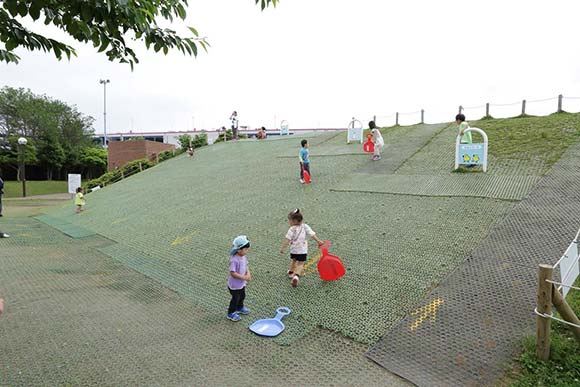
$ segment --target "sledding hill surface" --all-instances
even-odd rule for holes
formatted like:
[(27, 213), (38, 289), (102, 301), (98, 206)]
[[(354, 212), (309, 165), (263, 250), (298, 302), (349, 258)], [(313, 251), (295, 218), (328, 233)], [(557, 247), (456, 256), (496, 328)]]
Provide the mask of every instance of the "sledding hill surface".
[[(292, 136), (286, 139), (218, 144), (200, 150), (193, 159), (179, 157), (87, 196), (87, 211), (75, 216), (71, 206), (50, 213), (41, 220), (76, 237), (98, 234), (114, 242), (97, 250), (173, 290), (208, 313), (225, 317), (229, 296), (226, 285), (228, 254), (231, 242), (236, 235), (247, 234), (252, 244), (249, 256), (253, 280), (247, 287), (247, 306), (253, 310), (250, 318), (245, 317), (241, 324), (248, 326), (256, 319), (271, 315), (280, 304), (290, 307), (294, 312), (284, 320), (288, 329), (275, 341), (285, 345), (305, 336), (317, 326), (339, 332), (361, 343), (372, 344), (413, 308), (426, 292), (460, 264), (487, 234), (492, 226), (506, 215), (577, 136), (578, 115), (561, 114), (549, 117), (483, 121), (471, 124), (488, 131), (490, 141), (490, 173), (452, 173), (454, 131), (447, 125), (425, 125), (384, 129), (386, 146), (382, 160), (373, 163), (362, 151), (360, 144), (345, 145), (346, 133), (310, 137), (313, 184), (306, 186), (298, 183), (298, 154), (300, 138)], [(338, 282), (322, 283), (316, 272), (317, 248), (311, 243), (307, 272), (297, 289), (293, 289), (285, 275), (289, 257), (278, 252), (287, 228), (286, 214), (296, 206), (304, 212), (306, 221), (321, 237), (332, 241), (330, 252), (343, 258), (348, 273)], [(516, 141), (534, 152), (517, 152)], [(509, 154), (504, 149), (514, 147)]]

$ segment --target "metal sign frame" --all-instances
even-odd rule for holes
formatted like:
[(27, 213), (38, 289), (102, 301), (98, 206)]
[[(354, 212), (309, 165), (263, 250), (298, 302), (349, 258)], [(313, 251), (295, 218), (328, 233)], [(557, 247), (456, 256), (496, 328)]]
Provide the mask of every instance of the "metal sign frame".
[[(488, 138), (486, 133), (482, 129), (476, 128), (467, 128), (464, 133), (471, 132), (475, 132), (481, 134), (484, 140), (483, 144), (481, 143), (462, 144), (461, 139), (462, 135), (458, 134), (456, 138), (455, 166), (454, 169), (457, 170), (460, 165), (483, 165), (483, 172), (487, 172), (488, 160)], [(465, 152), (473, 152), (470, 154)], [(466, 159), (463, 159), (465, 155)]]
[(289, 124), (287, 120), (282, 120), (280, 124), (280, 135), (289, 135)]
[(353, 118), (349, 124), (348, 126), (347, 137), (347, 144), (351, 142), (358, 142), (363, 143), (363, 124), (358, 120)]

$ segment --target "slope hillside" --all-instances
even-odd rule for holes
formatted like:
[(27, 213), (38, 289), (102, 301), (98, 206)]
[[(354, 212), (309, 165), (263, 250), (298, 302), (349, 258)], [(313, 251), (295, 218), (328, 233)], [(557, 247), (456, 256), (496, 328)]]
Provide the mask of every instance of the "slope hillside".
[[(97, 233), (114, 242), (99, 251), (161, 283), (210, 313), (224, 318), (229, 298), (226, 286), (228, 252), (232, 239), (239, 234), (247, 234), (252, 243), (249, 256), (253, 280), (247, 288), (247, 306), (254, 310), (250, 318), (245, 318), (238, 329), (243, 330), (255, 319), (270, 316), (279, 305), (289, 306), (294, 312), (285, 319), (287, 330), (275, 340), (285, 345), (305, 336), (318, 326), (336, 331), (365, 344), (373, 344), (399, 320), (412, 310), (420, 299), (461, 263), (487, 234), (492, 226), (513, 208), (577, 137), (579, 115), (561, 114), (542, 118), (529, 117), (506, 120), (488, 120), (472, 124), (487, 130), (491, 140), (489, 173), (452, 173), (454, 132), (447, 124), (389, 128), (383, 130), (386, 146), (382, 160), (373, 163), (358, 144), (345, 145), (346, 133), (333, 133), (310, 137), (313, 185), (299, 185), (297, 155), (300, 137), (293, 137), (263, 141), (249, 140), (210, 146), (199, 151), (193, 159), (178, 157), (87, 196), (87, 211), (77, 216), (69, 205), (39, 219), (77, 237)], [(343, 258), (348, 272), (339, 282), (323, 283), (316, 273), (317, 248), (311, 244), (307, 271), (298, 288), (292, 289), (285, 275), (289, 259), (278, 251), (288, 227), (285, 215), (296, 206), (304, 212), (306, 221), (321, 237), (332, 241), (331, 252)], [(533, 152), (517, 152), (515, 148), (506, 158), (506, 149), (523, 139), (525, 147)]]

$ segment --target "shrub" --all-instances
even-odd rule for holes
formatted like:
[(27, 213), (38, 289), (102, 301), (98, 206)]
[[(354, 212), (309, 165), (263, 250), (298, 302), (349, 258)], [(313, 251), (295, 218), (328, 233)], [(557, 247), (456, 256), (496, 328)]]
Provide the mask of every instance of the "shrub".
[[(231, 130), (227, 130), (226, 133), (226, 137), (227, 141), (229, 141), (233, 139), (233, 134)], [(222, 133), (220, 133), (218, 137), (214, 142), (214, 143), (223, 142), (224, 140), (224, 134)], [(247, 135), (238, 133), (238, 138), (241, 139), (245, 139), (249, 137)]]
[(104, 174), (98, 178), (89, 181), (83, 184), (83, 188), (88, 191), (97, 186), (103, 187), (109, 185), (118, 181), (125, 177), (132, 175), (139, 172), (141, 168), (144, 170), (152, 167), (156, 164), (146, 159), (138, 159), (125, 164), (122, 168), (111, 171)]

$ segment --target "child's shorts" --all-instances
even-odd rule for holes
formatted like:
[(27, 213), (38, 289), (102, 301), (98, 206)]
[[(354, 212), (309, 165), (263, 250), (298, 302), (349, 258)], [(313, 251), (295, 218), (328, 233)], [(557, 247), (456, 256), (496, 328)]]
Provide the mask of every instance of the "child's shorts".
[(293, 261), (294, 260), (301, 262), (305, 262), (307, 259), (307, 254), (291, 254), (290, 257)]

